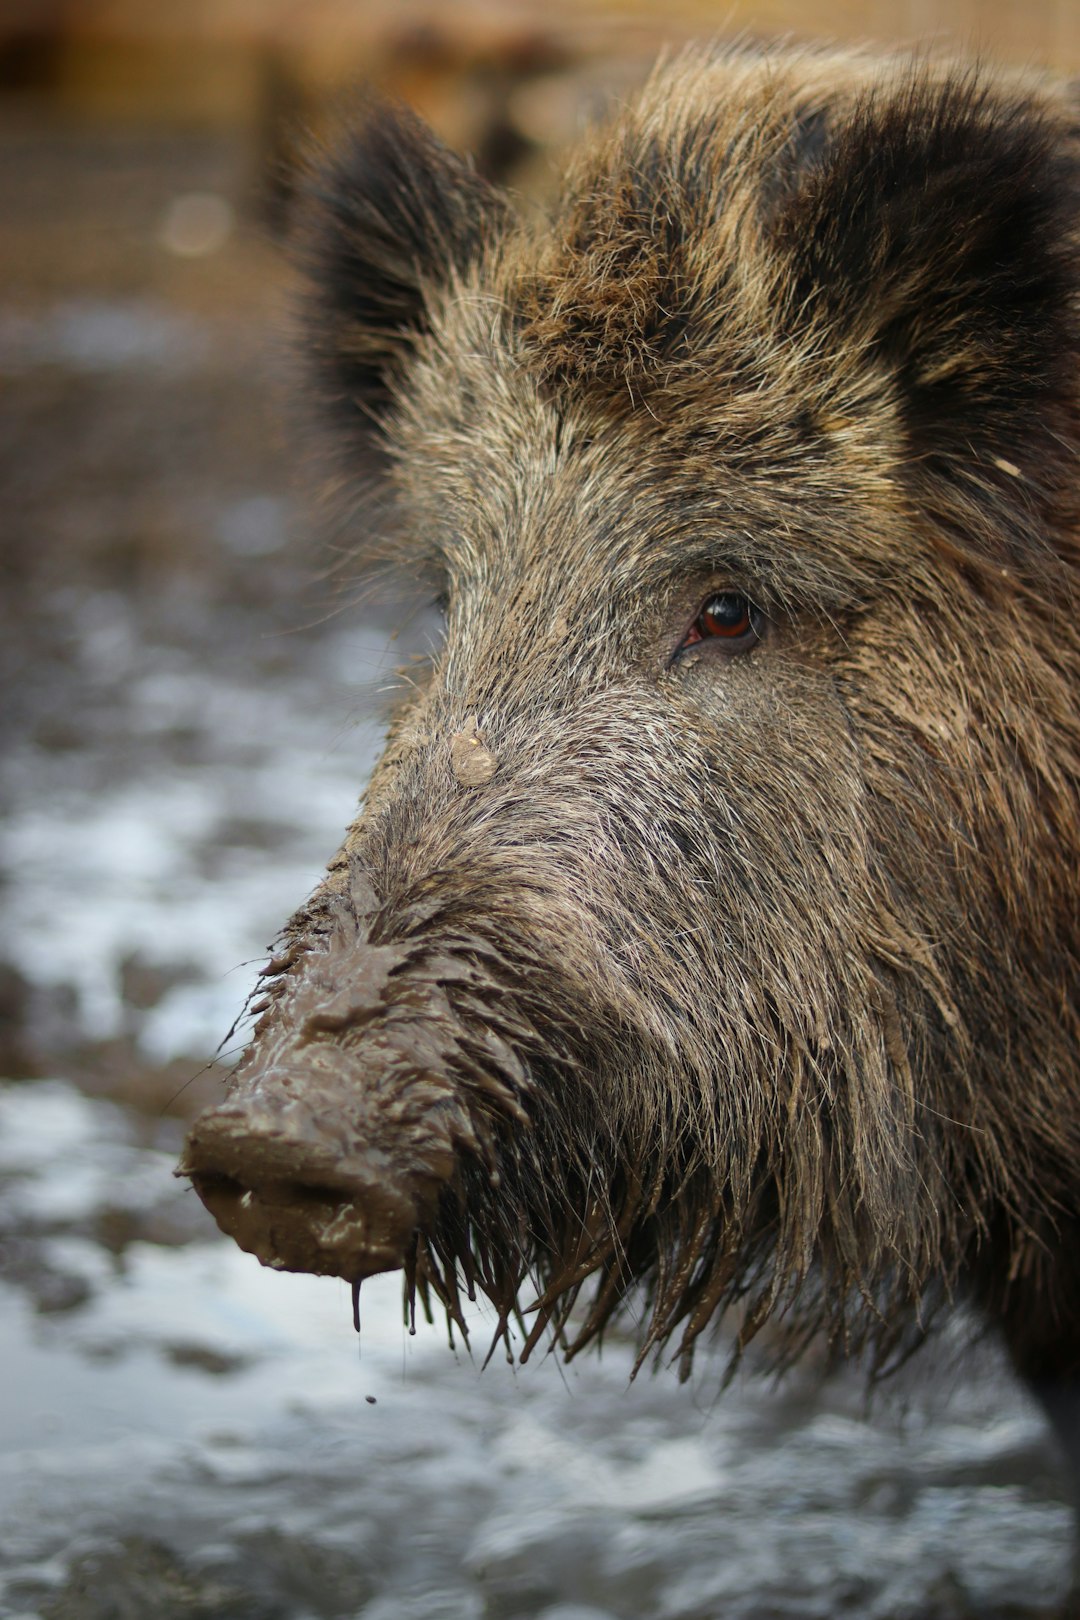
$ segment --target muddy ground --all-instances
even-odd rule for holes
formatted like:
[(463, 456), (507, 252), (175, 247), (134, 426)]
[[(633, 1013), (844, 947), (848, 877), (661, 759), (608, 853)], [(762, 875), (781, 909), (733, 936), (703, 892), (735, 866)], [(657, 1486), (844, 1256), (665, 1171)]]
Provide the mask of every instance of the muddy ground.
[(719, 1399), (717, 1367), (683, 1389), (664, 1371), (628, 1384), (629, 1350), (616, 1340), (598, 1362), (480, 1368), (437, 1327), (407, 1335), (394, 1278), (366, 1285), (359, 1360), (344, 1284), (272, 1275), (222, 1241), (172, 1166), (187, 1117), (220, 1090), (233, 1022), (276, 927), (310, 889), (351, 813), (380, 737), (380, 689), (430, 632), (414, 609), (365, 608), (347, 565), (347, 537), (312, 523), (279, 390), (287, 279), (277, 245), (262, 232), (255, 157), (239, 140), (61, 129), (9, 112), (0, 128), (0, 683), (0, 909), (0, 1617), (4, 1620), (346, 1620), (726, 1620), (1044, 1616), (1057, 1612), (1069, 1579), (1070, 1515), (1057, 1453), (991, 1344), (962, 1359), (958, 1331), (870, 1407), (855, 1376), (819, 1382), (810, 1368), (777, 1388), (748, 1374)]

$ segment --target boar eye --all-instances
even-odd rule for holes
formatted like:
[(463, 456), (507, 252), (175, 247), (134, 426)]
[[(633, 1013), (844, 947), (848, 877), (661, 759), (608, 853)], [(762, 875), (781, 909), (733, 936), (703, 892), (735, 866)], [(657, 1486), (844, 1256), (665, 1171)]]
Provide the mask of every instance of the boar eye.
[(678, 652), (699, 643), (710, 641), (722, 643), (726, 651), (733, 653), (747, 650), (758, 642), (762, 633), (764, 618), (760, 611), (740, 592), (720, 592), (709, 596), (703, 604), (680, 644)]

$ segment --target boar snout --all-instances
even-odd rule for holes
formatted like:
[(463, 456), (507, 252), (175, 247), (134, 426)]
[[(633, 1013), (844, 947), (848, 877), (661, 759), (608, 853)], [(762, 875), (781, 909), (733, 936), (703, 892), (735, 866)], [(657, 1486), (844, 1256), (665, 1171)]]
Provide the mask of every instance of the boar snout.
[(326, 890), (294, 924), (293, 943), (269, 969), (269, 994), (251, 1047), (225, 1102), (202, 1113), (189, 1133), (178, 1174), (187, 1175), (224, 1232), (272, 1268), (338, 1276), (351, 1281), (408, 1264), (418, 1231), (429, 1225), (463, 1155), (496, 1179), (489, 1125), (492, 1114), (520, 1115), (515, 1093), (524, 1078), (520, 1065), (493, 1029), (473, 1030), (453, 1006), (452, 989), (478, 979), (476, 963), (420, 940), (392, 945), (371, 943), (372, 898), (366, 883), (353, 881), (345, 894)]
[(292, 1072), (260, 1073), (256, 1090), (205, 1113), (191, 1131), (181, 1167), (224, 1232), (265, 1264), (280, 1269), (335, 1275), (352, 1280), (400, 1266), (419, 1216), (417, 1196), (392, 1184), (378, 1154), (362, 1142), (351, 1142), (338, 1112), (330, 1114), (332, 1085), (317, 1083), (317, 1071), (310, 1065)]

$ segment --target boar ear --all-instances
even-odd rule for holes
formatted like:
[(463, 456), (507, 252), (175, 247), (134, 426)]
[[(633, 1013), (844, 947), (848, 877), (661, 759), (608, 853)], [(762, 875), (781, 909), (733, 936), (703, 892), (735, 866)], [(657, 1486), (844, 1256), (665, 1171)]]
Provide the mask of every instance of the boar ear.
[(405, 108), (372, 101), (314, 171), (307, 187), (305, 254), (310, 289), (305, 338), (320, 406), (335, 418), (339, 433), (362, 434), (387, 404), (392, 376), (407, 358), (416, 335), (428, 326), (430, 293), (478, 257), (484, 244), (509, 214), (506, 200), (462, 159), (445, 147), (425, 124)]
[(826, 317), (829, 347), (864, 359), (891, 380), (906, 438), (905, 475), (919, 498), (942, 513), (987, 497), (1000, 507), (1047, 507), (1073, 479), (1077, 445), (1078, 289), (1077, 205), (1080, 194), (1076, 129), (1063, 105), (1054, 111), (965, 74), (943, 83), (915, 70), (904, 85), (870, 95), (808, 173), (777, 224), (795, 261), (792, 319)]

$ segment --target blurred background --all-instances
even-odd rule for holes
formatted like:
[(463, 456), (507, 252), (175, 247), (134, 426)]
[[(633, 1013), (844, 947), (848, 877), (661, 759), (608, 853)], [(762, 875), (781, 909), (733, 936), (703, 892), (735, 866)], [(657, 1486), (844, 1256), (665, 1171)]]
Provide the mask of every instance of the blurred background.
[(351, 815), (374, 756), (392, 672), (428, 645), (423, 605), (372, 605), (348, 566), (349, 533), (320, 519), (290, 423), (287, 339), (293, 288), (287, 257), (292, 154), (366, 80), (408, 101), (491, 176), (534, 196), (550, 191), (577, 130), (640, 80), (661, 45), (734, 33), (945, 45), (1072, 74), (1080, 67), (1078, 0), (668, 0), (665, 4), (497, 0), (0, 0), (0, 1080), (0, 1620), (301, 1619), (438, 1620), (902, 1616), (1053, 1615), (1067, 1586), (1071, 1520), (1057, 1458), (1037, 1416), (987, 1344), (973, 1363), (940, 1346), (905, 1386), (867, 1407), (857, 1378), (819, 1379), (813, 1366), (777, 1391), (749, 1375), (719, 1403), (708, 1373), (688, 1392), (661, 1374), (627, 1386), (628, 1348), (565, 1372), (552, 1363), (477, 1375), (490, 1327), (477, 1319), (475, 1364), (439, 1330), (405, 1334), (394, 1278), (369, 1287), (358, 1366), (344, 1285), (269, 1275), (223, 1242), (171, 1169), (187, 1117), (218, 1093), (237, 1044), (229, 1032), (274, 932), (315, 883)]

